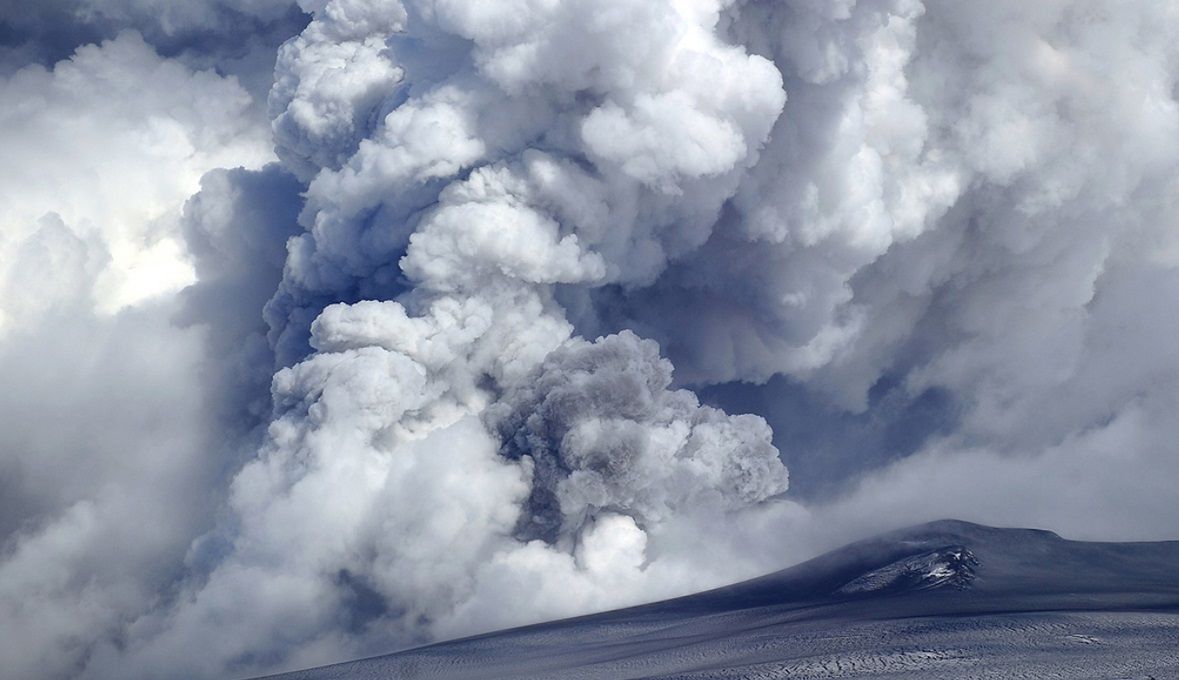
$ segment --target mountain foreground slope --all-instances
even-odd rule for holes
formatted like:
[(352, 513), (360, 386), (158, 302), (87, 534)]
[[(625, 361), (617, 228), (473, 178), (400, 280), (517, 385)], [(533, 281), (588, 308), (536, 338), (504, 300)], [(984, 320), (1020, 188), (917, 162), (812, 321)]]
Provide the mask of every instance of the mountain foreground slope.
[(275, 676), (284, 680), (391, 679), (659, 679), (886, 678), (1179, 678), (1179, 541), (1144, 543), (1069, 542), (1048, 531), (992, 528), (948, 519), (899, 531), (850, 545), (791, 568), (739, 584), (663, 602), (455, 640), (383, 656)]

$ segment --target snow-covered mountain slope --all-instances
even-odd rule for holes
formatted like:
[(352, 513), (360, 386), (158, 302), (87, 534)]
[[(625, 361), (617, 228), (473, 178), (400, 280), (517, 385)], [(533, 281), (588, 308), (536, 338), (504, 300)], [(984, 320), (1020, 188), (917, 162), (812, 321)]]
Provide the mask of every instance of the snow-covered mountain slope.
[(1179, 678), (1179, 542), (1137, 543), (1070, 542), (1046, 531), (991, 528), (958, 521), (939, 521), (856, 543), (797, 566), (744, 583), (660, 603), (489, 634), (353, 662), (278, 676), (287, 680), (370, 679), (436, 679), (839, 678)]

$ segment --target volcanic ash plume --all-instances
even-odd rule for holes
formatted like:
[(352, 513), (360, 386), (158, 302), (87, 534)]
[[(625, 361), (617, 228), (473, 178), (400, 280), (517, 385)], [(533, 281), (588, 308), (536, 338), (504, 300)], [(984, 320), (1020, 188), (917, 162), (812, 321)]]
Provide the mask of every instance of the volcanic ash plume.
[(329, 2), (301, 35), (282, 48), (271, 104), (281, 158), (309, 183), (302, 235), (291, 241), (283, 283), (267, 310), (283, 368), (272, 383), (276, 413), (261, 453), (233, 481), (230, 503), (236, 526), (225, 536), (225, 557), (167, 618), (131, 657), (145, 671), (170, 668), (191, 644), (211, 651), (186, 672), (213, 673), (258, 659), (308, 661), (400, 644), (687, 591), (750, 565), (691, 565), (709, 535), (685, 539), (676, 523), (721, 528), (786, 490), (787, 474), (761, 417), (727, 415), (672, 387), (672, 369), (655, 344), (628, 331), (589, 341), (576, 336), (562, 300), (591, 288), (649, 285), (674, 261), (702, 246), (760, 150), (785, 101), (780, 74), (771, 63), (717, 37), (718, 7), (643, 2), (583, 3), (396, 3)]
[[(0, 243), (16, 264), (0, 268), (0, 358), (39, 404), (61, 404), (60, 383), (78, 403), (106, 404), (113, 385), (133, 415), (86, 465), (74, 465), (108, 415), (60, 440), (42, 435), (64, 419), (0, 408), (18, 453), (0, 460), (30, 479), (4, 483), (18, 490), (0, 581), (0, 623), (23, 620), (28, 601), (51, 613), (37, 630), (9, 624), (0, 651), (30, 649), (93, 677), (225, 677), (316, 664), (509, 625), (651, 600), (757, 575), (869, 530), (948, 516), (1117, 539), (1173, 534), (1179, 363), (1167, 301), (1179, 292), (1179, 10), (1166, 3), (1038, 0), (299, 0), (207, 0), (163, 13), (159, 0), (87, 4), (87, 32), (125, 21), (141, 28), (48, 69), (33, 66), (0, 83), (12, 102), (45, 100), (59, 114), (34, 120), (28, 107), (7, 106), (11, 142), (31, 160), (12, 166), (78, 174), (67, 202), (27, 170), (8, 204), (18, 238)], [(23, 366), (106, 366), (106, 356), (135, 369), (48, 382)], [(69, 11), (22, 9), (21, 24), (44, 29)], [(299, 32), (280, 46), (265, 110), (257, 96), (278, 39)], [(62, 339), (106, 335), (96, 360)], [(108, 200), (126, 186), (145, 187), (144, 206)], [(19, 359), (48, 347), (69, 361)], [(794, 471), (793, 502), (775, 440)], [(0, 52), (0, 68), (38, 47)], [(270, 131), (279, 164), (260, 149)], [(139, 266), (168, 261), (166, 278)], [(159, 519), (130, 531), (128, 517)]]

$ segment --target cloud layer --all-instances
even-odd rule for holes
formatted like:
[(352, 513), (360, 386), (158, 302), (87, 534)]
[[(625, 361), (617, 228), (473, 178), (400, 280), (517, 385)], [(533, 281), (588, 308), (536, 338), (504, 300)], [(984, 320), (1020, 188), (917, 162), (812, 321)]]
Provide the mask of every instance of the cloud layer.
[[(14, 155), (0, 186), (0, 370), (9, 389), (0, 443), (4, 546), (0, 572), (0, 657), (17, 677), (222, 677), (307, 665), (473, 632), (669, 596), (757, 574), (874, 530), (945, 516), (1052, 528), (1077, 537), (1173, 538), (1179, 360), (1167, 305), (1179, 292), (1175, 196), (1179, 196), (1179, 11), (1155, 3), (794, 0), (408, 1), (201, 2), (174, 9), (147, 0), (14, 11), (6, 22), (28, 37), (5, 48), (0, 143)], [(109, 39), (42, 66), (66, 38), (97, 33)], [(792, 499), (785, 461), (794, 465), (804, 504)], [(273, 86), (257, 84), (273, 62)]]
[(216, 497), (208, 495), (224, 464), (206, 452), (222, 448), (213, 402), (222, 390), (205, 375), (203, 331), (174, 324), (177, 291), (193, 282), (195, 273), (183, 232), (182, 206), (206, 172), (226, 164), (260, 165), (271, 157), (265, 131), (247, 125), (251, 96), (233, 79), (191, 69), (160, 56), (136, 33), (128, 32), (102, 44), (85, 47), (50, 70), (34, 64), (0, 80), (0, 141), (7, 159), (0, 188), (0, 367), (5, 388), (0, 464), (4, 481), (4, 557), (0, 565), (0, 656), (12, 677), (61, 676), (76, 674), (94, 640), (115, 638), (130, 619), (148, 610), (176, 577), (190, 541), (210, 528)]

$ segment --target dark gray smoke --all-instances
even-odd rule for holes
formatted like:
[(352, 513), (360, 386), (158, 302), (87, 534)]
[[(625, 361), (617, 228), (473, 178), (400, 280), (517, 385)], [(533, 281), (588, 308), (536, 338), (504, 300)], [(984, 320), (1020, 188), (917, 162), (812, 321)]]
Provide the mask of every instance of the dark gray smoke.
[(575, 540), (584, 522), (612, 510), (624, 512), (642, 525), (658, 523), (694, 507), (714, 503), (731, 510), (762, 501), (787, 489), (787, 478), (764, 421), (753, 416), (732, 417), (700, 403), (688, 390), (668, 390), (673, 378), (670, 363), (659, 357), (657, 344), (625, 331), (593, 342), (573, 341), (548, 355), (536, 377), (510, 391), (487, 412), (503, 443), (502, 453), (511, 459), (527, 458), (534, 467), (531, 492), (516, 531), (518, 538), (540, 538), (550, 543)]

